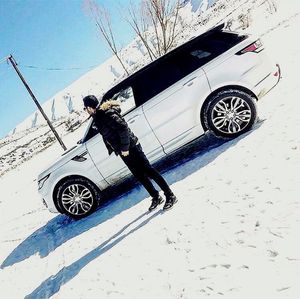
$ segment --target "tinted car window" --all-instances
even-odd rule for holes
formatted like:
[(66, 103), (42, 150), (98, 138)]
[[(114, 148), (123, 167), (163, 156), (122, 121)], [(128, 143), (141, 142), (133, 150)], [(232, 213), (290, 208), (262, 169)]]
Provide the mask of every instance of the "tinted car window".
[(174, 64), (172, 60), (169, 59), (164, 61), (153, 66), (146, 71), (141, 74), (135, 81), (134, 91), (136, 96), (138, 106), (142, 104), (151, 98), (155, 96), (175, 83), (182, 77), (181, 72), (178, 66)]
[(120, 102), (121, 108), (121, 114), (123, 115), (127, 113), (137, 107), (136, 98), (132, 87), (128, 85), (123, 85), (122, 83), (122, 86), (117, 86), (106, 93), (103, 98), (101, 102), (102, 103), (109, 100), (116, 100)]
[(82, 142), (86, 142), (87, 141), (93, 137), (98, 133), (98, 130), (95, 124), (94, 125), (94, 121), (93, 120), (89, 128), (88, 127), (88, 131), (85, 136), (82, 140)]
[(111, 99), (120, 101), (121, 106), (121, 110), (122, 116), (136, 107), (135, 100), (132, 88), (130, 85), (129, 87), (125, 87), (111, 96)]
[(201, 67), (213, 59), (225, 52), (245, 38), (245, 36), (240, 36), (236, 34), (224, 32), (216, 32), (212, 32), (212, 33), (204, 38), (199, 38), (192, 41), (186, 46), (183, 50), (176, 54), (176, 62), (180, 68), (183, 76), (185, 76), (192, 72)]

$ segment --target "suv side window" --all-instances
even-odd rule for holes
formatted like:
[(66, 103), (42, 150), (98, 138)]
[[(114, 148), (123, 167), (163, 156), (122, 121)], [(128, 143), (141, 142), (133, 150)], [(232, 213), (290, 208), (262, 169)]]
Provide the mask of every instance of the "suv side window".
[(172, 60), (168, 59), (164, 59), (163, 61), (157, 61), (160, 63), (157, 63), (150, 68), (146, 70), (136, 78), (135, 83), (134, 89), (136, 96), (138, 106), (144, 103), (172, 85), (178, 81), (182, 77), (180, 69), (176, 64), (172, 63)]
[(176, 58), (176, 63), (180, 69), (181, 74), (181, 78), (180, 79), (188, 75), (205, 64), (210, 60), (212, 59), (212, 54), (210, 50), (206, 49), (202, 46), (194, 46), (184, 50), (179, 53), (178, 54)]
[(94, 124), (94, 122), (93, 120), (90, 124), (90, 127), (89, 125), (88, 130), (84, 137), (81, 141), (80, 143), (86, 142), (87, 141), (93, 137), (98, 133), (98, 129), (97, 128)]
[(133, 87), (129, 86), (121, 89), (115, 93), (111, 96), (111, 99), (119, 101), (121, 105), (121, 114), (123, 115), (134, 109), (136, 106), (135, 99), (132, 88)]
[[(112, 99), (114, 100), (118, 100), (120, 103), (121, 110), (121, 114), (123, 115), (134, 109), (136, 106), (132, 88), (130, 86), (128, 87), (122, 88), (118, 91), (116, 91), (113, 93), (108, 96), (110, 97), (106, 97), (106, 100)], [(98, 133), (98, 130), (93, 121), (92, 122), (83, 140), (84, 143), (93, 137)]]

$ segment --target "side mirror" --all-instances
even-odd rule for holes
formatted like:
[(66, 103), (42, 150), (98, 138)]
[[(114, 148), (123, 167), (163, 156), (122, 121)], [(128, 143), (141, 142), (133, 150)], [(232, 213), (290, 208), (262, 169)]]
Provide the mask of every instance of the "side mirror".
[(81, 139), (76, 143), (78, 144), (82, 144), (83, 143), (83, 139)]

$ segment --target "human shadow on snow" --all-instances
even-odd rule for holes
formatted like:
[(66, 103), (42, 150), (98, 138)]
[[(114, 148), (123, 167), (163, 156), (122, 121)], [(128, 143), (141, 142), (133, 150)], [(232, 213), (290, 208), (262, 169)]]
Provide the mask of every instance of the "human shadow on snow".
[[(109, 190), (110, 199), (93, 214), (81, 220), (75, 221), (64, 215), (58, 215), (51, 220), (44, 226), (38, 229), (14, 249), (1, 265), (1, 269), (11, 266), (28, 258), (38, 253), (41, 258), (48, 256), (53, 251), (67, 241), (116, 216), (123, 211), (134, 206), (149, 196), (145, 190), (133, 180), (132, 180)], [(259, 127), (262, 122), (258, 122), (253, 130), (238, 137), (232, 140), (228, 140), (216, 137), (209, 133), (204, 135), (163, 160), (155, 165), (161, 172), (170, 185), (182, 180), (196, 171), (207, 165), (228, 149), (236, 144)]]
[[(62, 268), (59, 272), (54, 275), (52, 275), (44, 281), (30, 294), (24, 297), (27, 299), (44, 298), (49, 298), (59, 291), (61, 286), (65, 284), (75, 277), (81, 270), (91, 262), (102, 255), (122, 241), (122, 240), (138, 230), (144, 226), (148, 223), (154, 218), (163, 213), (161, 209), (155, 213), (146, 212), (141, 215), (125, 226), (115, 234), (107, 240), (91, 251), (70, 265)], [(138, 225), (133, 227), (130, 231), (125, 233), (125, 231), (136, 223), (144, 218), (149, 215), (143, 222)]]

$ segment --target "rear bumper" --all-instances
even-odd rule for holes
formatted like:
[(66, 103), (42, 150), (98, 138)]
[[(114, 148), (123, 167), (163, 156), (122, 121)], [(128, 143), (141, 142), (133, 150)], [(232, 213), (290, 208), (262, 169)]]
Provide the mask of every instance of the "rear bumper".
[(254, 91), (257, 96), (258, 99), (262, 98), (265, 95), (276, 86), (279, 82), (282, 76), (281, 69), (279, 64), (276, 64), (269, 74), (258, 82), (257, 83), (254, 88)]

